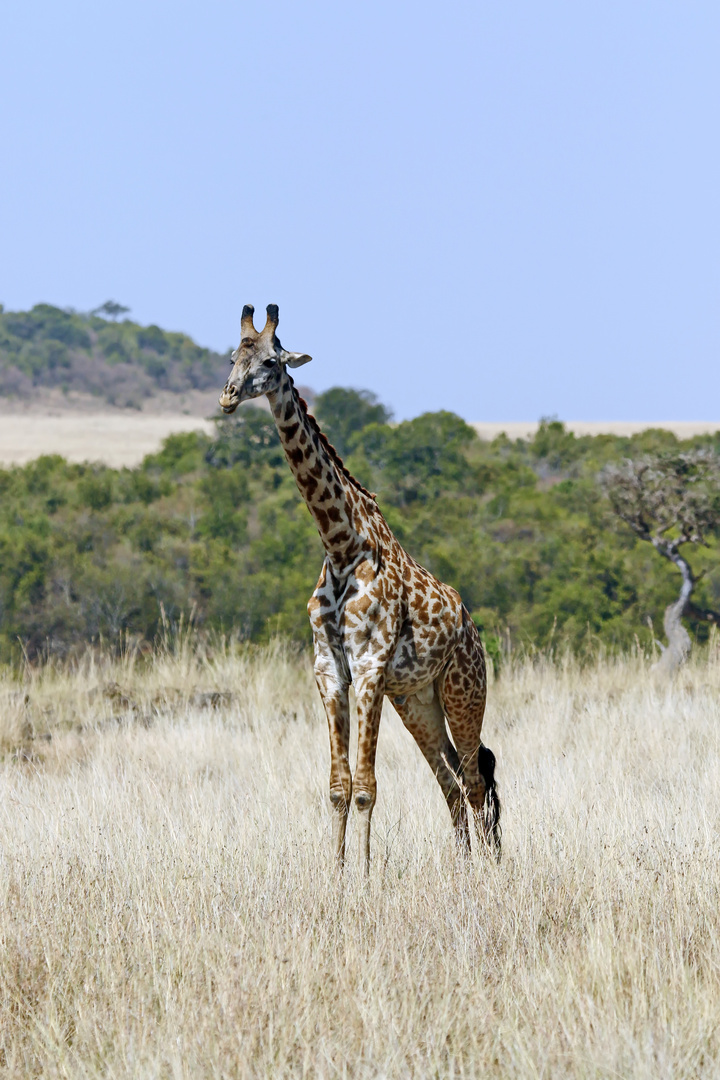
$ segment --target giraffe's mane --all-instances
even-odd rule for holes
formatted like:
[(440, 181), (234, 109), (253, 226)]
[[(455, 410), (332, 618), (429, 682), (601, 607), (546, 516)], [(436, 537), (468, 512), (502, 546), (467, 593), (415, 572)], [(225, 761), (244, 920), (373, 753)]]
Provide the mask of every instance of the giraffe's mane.
[(321, 429), (316, 419), (309, 410), (307, 404), (293, 384), (293, 393), (313, 432), (317, 434), (321, 445), (342, 476), (347, 480), (358, 490), (376, 505), (376, 496), (365, 488), (348, 470), (338, 452)]

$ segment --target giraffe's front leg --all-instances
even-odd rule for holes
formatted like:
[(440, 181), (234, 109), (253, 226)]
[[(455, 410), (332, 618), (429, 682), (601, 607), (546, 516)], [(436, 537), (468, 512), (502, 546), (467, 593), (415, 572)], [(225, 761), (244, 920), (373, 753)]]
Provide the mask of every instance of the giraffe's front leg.
[(355, 686), (358, 717), (358, 747), (354, 786), (354, 800), (359, 813), (359, 853), (361, 870), (368, 874), (370, 864), (370, 841), (371, 819), (376, 799), (375, 761), (385, 685), (384, 672), (376, 671), (357, 680)]
[(336, 673), (329, 674), (316, 668), (316, 680), (326, 713), (329, 729), (331, 763), (330, 774), (330, 800), (332, 807), (332, 832), (334, 857), (341, 868), (344, 862), (346, 827), (352, 792), (352, 776), (349, 763), (349, 686), (341, 681)]

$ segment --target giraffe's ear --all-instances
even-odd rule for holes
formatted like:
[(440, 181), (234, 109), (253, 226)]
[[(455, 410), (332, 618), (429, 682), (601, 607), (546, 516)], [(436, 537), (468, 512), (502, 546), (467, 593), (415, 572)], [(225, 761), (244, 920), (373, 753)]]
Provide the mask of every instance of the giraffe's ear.
[(312, 360), (312, 357), (307, 354), (296, 353), (283, 350), (281, 359), (283, 363), (292, 368), (296, 368), (304, 365)]

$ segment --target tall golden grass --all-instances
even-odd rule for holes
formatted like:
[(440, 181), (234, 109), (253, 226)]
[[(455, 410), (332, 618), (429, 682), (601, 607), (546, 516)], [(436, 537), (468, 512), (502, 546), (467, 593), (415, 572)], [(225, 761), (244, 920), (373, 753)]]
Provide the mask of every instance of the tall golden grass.
[(505, 858), (499, 867), (482, 855), (466, 861), (454, 851), (449, 820), (439, 789), (399, 718), (388, 708), (381, 730), (371, 878), (363, 881), (353, 859), (341, 882), (329, 865), (328, 736), (307, 660), (276, 645), (264, 651), (197, 644), (188, 636), (147, 659), (98, 657), (6, 675), (0, 684), (2, 760), (0, 779), (0, 1066), (9, 1077), (648, 1077), (717, 1077), (720, 1073), (720, 656), (715, 645), (666, 685), (655, 681), (645, 658), (605, 659), (581, 669), (571, 661), (538, 658), (509, 666), (491, 688), (484, 737), (497, 754), (504, 813)]

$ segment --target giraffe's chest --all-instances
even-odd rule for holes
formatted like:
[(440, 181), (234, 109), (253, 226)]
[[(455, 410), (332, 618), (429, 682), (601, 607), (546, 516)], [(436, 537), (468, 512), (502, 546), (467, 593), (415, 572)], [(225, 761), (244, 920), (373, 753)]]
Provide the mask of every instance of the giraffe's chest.
[(353, 683), (375, 669), (383, 669), (388, 694), (406, 694), (436, 678), (449, 658), (456, 644), (460, 602), (455, 592), (437, 581), (426, 571), (421, 571), (428, 581), (406, 583), (400, 574), (370, 573), (367, 567), (361, 567), (338, 588), (337, 583), (322, 576), (308, 606), (315, 642), (316, 660), (329, 661), (342, 668)]

